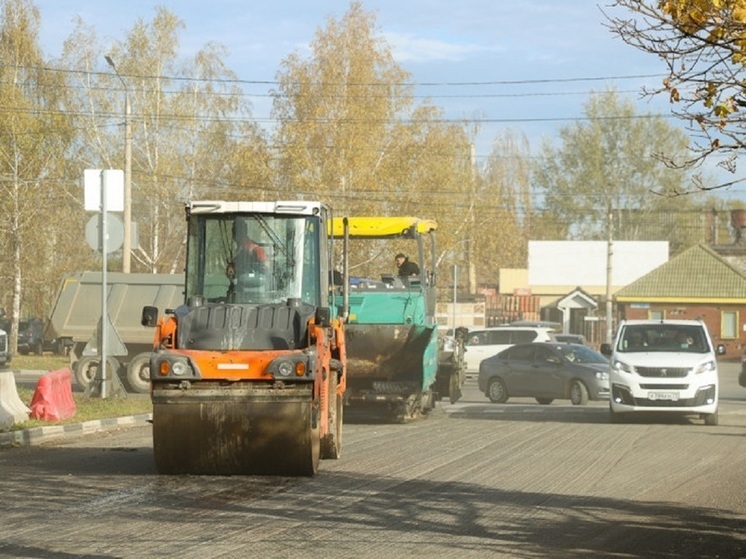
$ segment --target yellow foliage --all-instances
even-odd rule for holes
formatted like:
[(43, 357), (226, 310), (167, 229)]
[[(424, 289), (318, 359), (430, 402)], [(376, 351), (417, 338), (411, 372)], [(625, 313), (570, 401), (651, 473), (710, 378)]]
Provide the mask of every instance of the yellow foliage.
[(746, 40), (743, 36), (743, 26), (746, 22), (746, 0), (661, 0), (658, 5), (662, 13), (670, 17), (673, 23), (685, 33), (692, 34), (706, 31), (708, 40), (717, 43), (731, 42), (736, 49), (730, 60), (735, 64), (742, 65), (746, 64)]
[(719, 103), (714, 109), (714, 113), (716, 117), (722, 118), (726, 118), (731, 112), (727, 104), (723, 103)]

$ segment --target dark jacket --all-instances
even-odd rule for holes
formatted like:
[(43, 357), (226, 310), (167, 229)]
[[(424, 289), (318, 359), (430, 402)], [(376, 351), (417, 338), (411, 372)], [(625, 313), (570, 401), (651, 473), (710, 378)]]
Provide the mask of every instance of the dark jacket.
[(404, 276), (419, 275), (419, 266), (415, 263), (408, 260), (406, 257), (400, 266), (399, 265), (398, 275), (404, 277)]

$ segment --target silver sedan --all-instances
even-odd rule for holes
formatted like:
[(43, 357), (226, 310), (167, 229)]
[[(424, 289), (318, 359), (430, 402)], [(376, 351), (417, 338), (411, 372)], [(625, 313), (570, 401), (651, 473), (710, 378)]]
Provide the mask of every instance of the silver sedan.
[(493, 403), (504, 403), (511, 397), (531, 397), (541, 404), (549, 404), (556, 399), (568, 399), (575, 405), (584, 405), (590, 400), (603, 400), (609, 397), (608, 369), (609, 365), (608, 359), (588, 346), (577, 344), (543, 342), (514, 345), (492, 357), (483, 360), (480, 364), (478, 382), (479, 388)]

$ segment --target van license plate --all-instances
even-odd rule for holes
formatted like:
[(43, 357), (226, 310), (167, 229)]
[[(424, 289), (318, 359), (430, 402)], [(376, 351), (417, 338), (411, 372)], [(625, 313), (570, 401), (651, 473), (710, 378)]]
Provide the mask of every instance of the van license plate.
[(679, 401), (679, 392), (648, 392), (648, 399), (653, 401), (658, 400), (675, 401)]

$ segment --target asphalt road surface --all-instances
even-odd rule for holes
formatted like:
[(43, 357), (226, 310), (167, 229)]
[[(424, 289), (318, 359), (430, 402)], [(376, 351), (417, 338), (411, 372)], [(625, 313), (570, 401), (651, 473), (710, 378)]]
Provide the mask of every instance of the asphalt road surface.
[(543, 407), (526, 398), (502, 405), (490, 404), (470, 380), (462, 400), (453, 405), (442, 403), (428, 419), (403, 425), (348, 420), (345, 426), (343, 457), (336, 461), (323, 461), (315, 478), (159, 476), (154, 470), (150, 427), (142, 426), (72, 437), (38, 446), (0, 449), (2, 500), (0, 508), (0, 557), (97, 558), (101, 557), (246, 558), (346, 557), (391, 559), (397, 557), (450, 558), (466, 557), (557, 558), (746, 558), (746, 389), (736, 385), (737, 366), (722, 365), (720, 425), (708, 428), (701, 420), (650, 417), (618, 425), (608, 423), (607, 403), (599, 402), (578, 408), (560, 400)]

